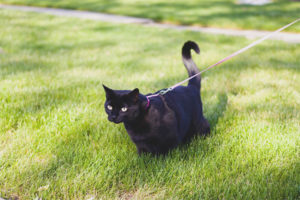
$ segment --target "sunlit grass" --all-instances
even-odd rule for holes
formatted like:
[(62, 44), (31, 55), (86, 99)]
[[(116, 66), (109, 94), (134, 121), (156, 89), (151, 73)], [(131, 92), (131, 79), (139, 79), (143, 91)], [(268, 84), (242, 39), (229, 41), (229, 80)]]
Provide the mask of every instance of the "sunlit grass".
[(299, 164), (300, 126), (300, 104), (299, 45), (282, 43), (277, 41), (267, 41), (224, 64), (204, 74), (202, 82), (202, 96), (204, 104), (204, 112), (212, 127), (212, 134), (207, 138), (197, 138), (190, 144), (174, 150), (166, 157), (138, 156), (134, 145), (130, 140), (122, 125), (116, 125), (109, 123), (104, 112), (103, 105), (105, 99), (102, 87), (102, 83), (116, 89), (132, 89), (137, 87), (145, 94), (171, 85), (188, 76), (181, 62), (180, 51), (182, 44), (187, 40), (195, 40), (201, 48), (201, 56), (195, 55), (195, 61), (201, 69), (252, 42), (246, 39), (142, 27), (133, 25), (120, 25), (68, 18), (60, 18), (46, 15), (0, 10), (0, 46), (3, 52), (0, 56), (0, 197), (10, 197), (17, 196), (22, 199), (31, 199), (37, 196), (46, 199), (130, 198), (149, 199), (293, 199), (299, 198), (300, 168)]

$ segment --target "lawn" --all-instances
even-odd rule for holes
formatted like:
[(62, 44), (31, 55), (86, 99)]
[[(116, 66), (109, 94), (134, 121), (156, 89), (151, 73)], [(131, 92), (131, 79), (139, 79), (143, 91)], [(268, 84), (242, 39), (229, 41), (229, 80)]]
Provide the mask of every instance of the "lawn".
[(93, 197), (97, 199), (243, 199), (297, 199), (300, 195), (300, 67), (300, 44), (289, 44), (277, 41), (267, 41), (235, 58), (203, 74), (202, 85), (202, 97), (204, 105), (204, 113), (212, 127), (211, 135), (206, 138), (196, 138), (189, 144), (176, 149), (164, 157), (138, 156), (135, 148), (122, 125), (116, 125), (108, 122), (103, 106), (105, 99), (102, 83), (115, 89), (131, 89), (138, 87), (142, 93), (148, 93), (171, 85), (187, 77), (180, 55), (181, 46), (187, 40), (196, 40), (201, 49), (201, 56), (194, 55), (195, 61), (201, 69), (213, 63), (252, 42), (242, 37), (232, 37), (170, 30), (134, 25), (122, 25), (59, 17), (33, 13), (0, 10), (0, 178), (0, 198), (17, 197), (24, 199), (32, 199), (38, 197), (45, 199), (87, 199)]
[[(149, 0), (145, 1), (135, 0), (86, 0), (82, 1), (74, 0), (6, 0), (0, 0), (0, 3), (27, 5), (73, 9), (85, 10), (131, 16), (149, 18), (159, 22), (168, 23), (190, 25), (194, 25), (206, 27), (215, 27), (237, 29), (275, 30), (284, 25), (299, 18), (300, 8), (300, 3), (292, 0), (274, 0), (274, 3), (269, 4), (262, 6), (242, 5), (236, 4), (237, 0), (188, 0), (171, 0), (167, 1), (163, 0)], [(290, 32), (300, 32), (300, 24), (298, 24), (289, 29)]]

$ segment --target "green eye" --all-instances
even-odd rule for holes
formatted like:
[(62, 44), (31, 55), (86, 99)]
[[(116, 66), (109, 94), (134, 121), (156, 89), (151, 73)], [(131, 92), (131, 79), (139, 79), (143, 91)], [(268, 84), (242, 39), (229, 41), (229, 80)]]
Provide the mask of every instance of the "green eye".
[(111, 105), (107, 105), (108, 110), (112, 110), (113, 109)]
[(126, 112), (127, 111), (127, 107), (123, 107), (121, 108), (122, 112)]

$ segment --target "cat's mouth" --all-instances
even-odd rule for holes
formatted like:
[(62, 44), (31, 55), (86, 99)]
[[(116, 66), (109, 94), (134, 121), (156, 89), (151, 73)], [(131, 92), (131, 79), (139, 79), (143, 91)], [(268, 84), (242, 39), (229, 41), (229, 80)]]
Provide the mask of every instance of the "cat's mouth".
[(108, 117), (108, 120), (114, 123), (118, 124), (122, 122), (122, 120), (115, 118)]

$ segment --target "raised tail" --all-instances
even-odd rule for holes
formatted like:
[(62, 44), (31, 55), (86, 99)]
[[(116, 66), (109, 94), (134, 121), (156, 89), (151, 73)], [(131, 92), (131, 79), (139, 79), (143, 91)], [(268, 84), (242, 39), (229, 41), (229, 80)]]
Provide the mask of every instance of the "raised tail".
[[(198, 55), (200, 52), (200, 50), (198, 46), (195, 42), (191, 41), (186, 41), (182, 48), (182, 59), (185, 66), (188, 72), (189, 77), (190, 77), (194, 75), (200, 71), (192, 59), (191, 53), (191, 49), (193, 49)], [(201, 77), (200, 75), (195, 77), (190, 80), (189, 81), (188, 85), (193, 85), (199, 88), (200, 90), (201, 86)]]

